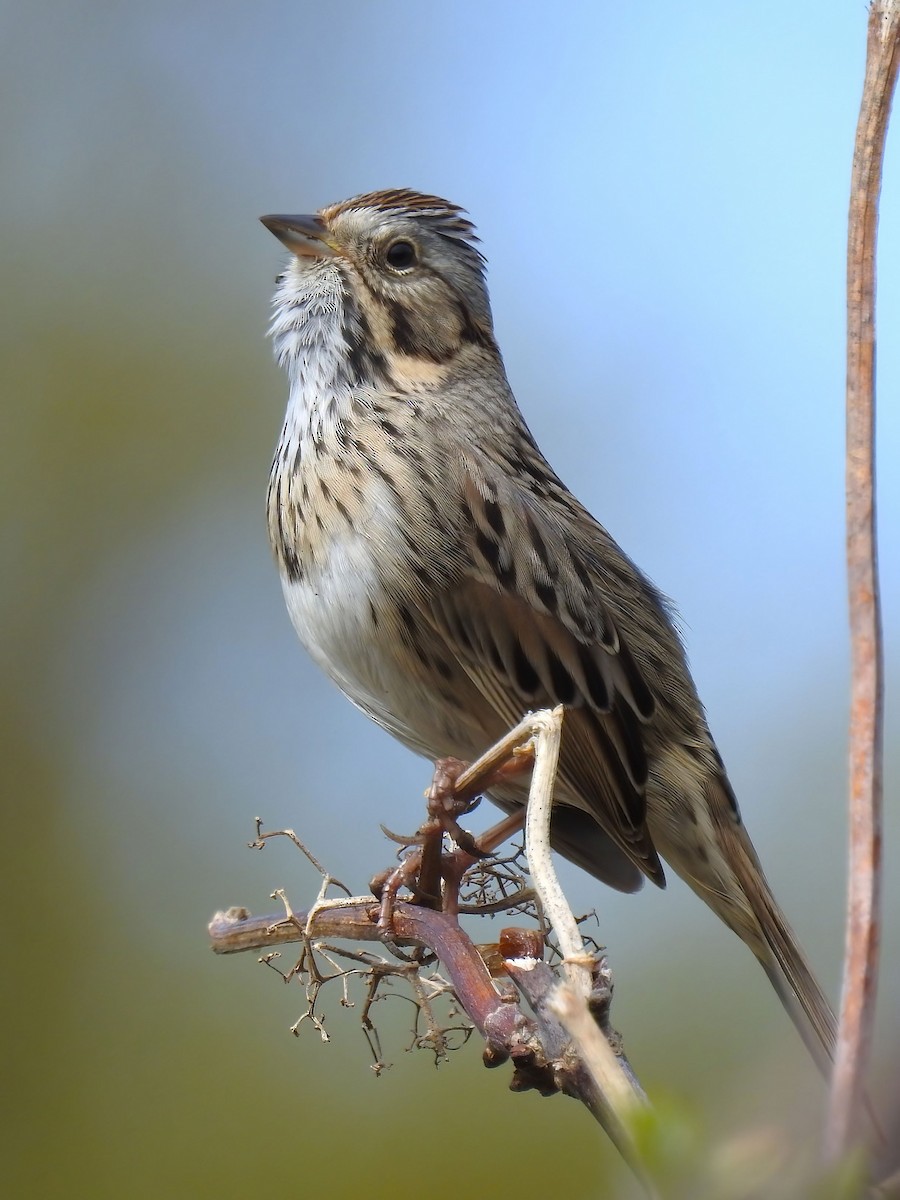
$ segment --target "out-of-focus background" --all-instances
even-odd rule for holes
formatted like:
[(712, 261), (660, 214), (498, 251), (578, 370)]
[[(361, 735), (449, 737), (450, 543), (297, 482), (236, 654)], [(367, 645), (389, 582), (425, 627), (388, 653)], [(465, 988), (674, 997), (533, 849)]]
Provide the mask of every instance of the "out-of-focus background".
[[(2, 412), (2, 761), (4, 769), (4, 1175), (14, 1196), (242, 1197), (327, 1187), (331, 1195), (390, 1195), (399, 1176), (449, 1198), (466, 1178), (517, 1198), (624, 1194), (615, 1158), (574, 1103), (508, 1095), (506, 1071), (484, 1072), (474, 1043), (436, 1071), (426, 1054), (407, 1054), (409, 1007), (382, 1005), (387, 1074), (375, 1079), (356, 1017), (330, 1002), (334, 1041), (288, 1034), (303, 998), (250, 958), (215, 959), (204, 927), (214, 908), (237, 902), (265, 912), (278, 885), (299, 905), (313, 898), (318, 880), (286, 843), (248, 851), (254, 816), (296, 828), (333, 871), (359, 889), (392, 855), (378, 826), (415, 827), (430, 770), (356, 713), (308, 663), (289, 626), (266, 541), (262, 496), (287, 390), (264, 338), (281, 247), (255, 220), (264, 211), (307, 211), (364, 190), (404, 184), (465, 204), (482, 232), (500, 343), (525, 416), (556, 469), (677, 605), (701, 692), (767, 872), (834, 998), (843, 936), (847, 652), (842, 525), (845, 210), (865, 47), (865, 5), (650, 5), (271, 3), (160, 3), (5, 6), (0, 72), (4, 390)], [(636, 1068), (653, 1095), (675, 1097), (716, 1140), (793, 1133), (813, 1140), (824, 1091), (768, 984), (743, 947), (677, 882), (623, 898), (564, 867), (575, 908), (597, 908), (618, 985), (614, 1013)], [(900, 351), (900, 129), (889, 138), (882, 209), (879, 354), (882, 554), (889, 667), (900, 671)], [(896, 1099), (900, 947), (897, 797), (897, 706), (888, 708), (887, 907), (881, 1013), (872, 1090), (882, 1106)]]

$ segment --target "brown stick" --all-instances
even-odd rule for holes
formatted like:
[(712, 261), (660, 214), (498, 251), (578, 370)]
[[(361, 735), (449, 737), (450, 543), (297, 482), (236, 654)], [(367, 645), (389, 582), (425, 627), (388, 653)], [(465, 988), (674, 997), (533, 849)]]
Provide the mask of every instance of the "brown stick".
[(844, 971), (836, 1059), (831, 1089), (825, 1143), (827, 1157), (835, 1161), (850, 1148), (863, 1094), (863, 1079), (871, 1040), (878, 963), (881, 838), (883, 730), (883, 673), (877, 565), (874, 479), (875, 353), (875, 258), (878, 211), (885, 137), (900, 57), (900, 0), (874, 0), (869, 11), (866, 68), (853, 160), (848, 234), (847, 423), (846, 476), (847, 553), (852, 667), (850, 724), (849, 879)]
[[(583, 1062), (576, 1047), (545, 1003), (557, 981), (555, 972), (531, 948), (523, 959), (518, 948), (520, 931), (505, 930), (508, 953), (503, 953), (506, 975), (517, 987), (497, 987), (477, 947), (459, 924), (458, 886), (463, 873), (477, 862), (478, 846), (442, 855), (441, 872), (446, 882), (442, 909), (400, 900), (399, 889), (415, 883), (415, 878), (391, 872), (398, 884), (390, 898), (387, 927), (393, 947), (424, 946), (439, 959), (459, 1002), (486, 1042), (484, 1061), (490, 1067), (512, 1059), (512, 1090), (537, 1089), (545, 1094), (560, 1091), (579, 1099), (599, 1122), (642, 1183), (647, 1196), (656, 1196), (643, 1168), (629, 1119), (636, 1108), (646, 1104), (646, 1097), (620, 1048), (612, 1051)], [(457, 802), (467, 802), (492, 782), (533, 766), (526, 835), (531, 876), (563, 955), (562, 967), (575, 985), (573, 993), (591, 1022), (602, 1016), (602, 1039), (609, 1039), (608, 1010), (612, 990), (605, 962), (588, 952), (549, 859), (550, 817), (563, 721), (563, 708), (530, 714), (451, 783), (439, 780)], [(287, 941), (301, 941), (315, 949), (320, 938), (380, 942), (385, 937), (384, 901), (371, 896), (326, 899), (325, 889), (330, 879), (294, 833), (284, 830), (325, 876), (319, 899), (309, 912), (298, 913), (287, 906), (284, 918), (253, 918), (243, 907), (216, 914), (209, 927), (213, 949), (220, 954), (272, 948)], [(521, 818), (508, 817), (485, 838), (488, 844)], [(542, 954), (542, 932), (524, 931), (525, 940), (535, 937)], [(522, 995), (535, 1014), (529, 1017), (517, 1002)], [(442, 762), (436, 769), (435, 786), (447, 767)], [(258, 822), (257, 845), (275, 834), (262, 834)]]

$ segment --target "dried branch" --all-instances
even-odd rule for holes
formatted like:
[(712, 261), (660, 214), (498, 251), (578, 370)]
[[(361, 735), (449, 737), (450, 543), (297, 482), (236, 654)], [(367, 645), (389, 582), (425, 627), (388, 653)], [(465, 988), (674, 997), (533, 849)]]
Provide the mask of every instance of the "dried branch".
[[(223, 954), (262, 949), (268, 963), (281, 944), (301, 941), (304, 953), (292, 973), (307, 979), (308, 1019), (325, 1034), (314, 1008), (320, 987), (331, 978), (357, 974), (369, 980), (362, 1020), (381, 1071), (377, 1033), (367, 1017), (382, 977), (393, 974), (408, 978), (428, 1034), (415, 1037), (441, 1055), (446, 1040), (431, 1011), (431, 984), (421, 976), (423, 949), (438, 959), (459, 1004), (485, 1041), (484, 1062), (489, 1066), (513, 1063), (512, 1089), (569, 1094), (586, 1105), (652, 1195), (639, 1162), (629, 1122), (632, 1110), (647, 1101), (608, 1022), (612, 985), (605, 957), (589, 952), (556, 877), (549, 850), (550, 817), (564, 710), (531, 714), (477, 762), (461, 771), (449, 759), (437, 765), (427, 818), (400, 867), (381, 876), (382, 895), (328, 898), (325, 890), (334, 880), (319, 866), (324, 881), (316, 902), (308, 912), (293, 911), (286, 902), (284, 916), (255, 918), (241, 907), (217, 914), (209, 926), (214, 951)], [(515, 855), (494, 865), (484, 855), (523, 821), (508, 817), (477, 842), (456, 826), (456, 819), (490, 783), (525, 770), (534, 763), (528, 808), (525, 846), (534, 889), (527, 888)], [(505, 910), (521, 911), (536, 892), (542, 906), (541, 930), (504, 929), (491, 957), (502, 978), (494, 979), (483, 954), (459, 924), (460, 910), (494, 912), (506, 890)], [(343, 971), (334, 962), (343, 952), (333, 941), (379, 942), (402, 961), (402, 965), (359, 952), (349, 955), (354, 965)], [(558, 973), (543, 958), (547, 925), (555, 934), (567, 983), (560, 997)], [(458, 846), (450, 854), (433, 847), (443, 841), (440, 819), (446, 819)], [(316, 965), (317, 954), (335, 967), (335, 975), (323, 974)], [(292, 831), (284, 831), (313, 863), (317, 862)], [(399, 895), (403, 887), (422, 902), (413, 903)], [(257, 846), (274, 835), (257, 832)], [(431, 881), (426, 889), (419, 881), (426, 870)], [(494, 871), (496, 896), (486, 882)]]
[(560, 707), (550, 712), (534, 715), (535, 763), (526, 816), (526, 853), (545, 916), (557, 936), (568, 981), (555, 987), (547, 1000), (548, 1010), (560, 1020), (577, 1048), (581, 1062), (592, 1078), (601, 1101), (608, 1107), (602, 1122), (621, 1150), (629, 1135), (621, 1117), (630, 1113), (636, 1101), (646, 1100), (643, 1092), (630, 1070), (625, 1071), (586, 1001), (591, 996), (596, 984), (596, 958), (587, 953), (579, 929), (557, 878), (550, 851), (550, 830), (552, 810), (552, 789), (558, 762), (564, 710)]
[(849, 879), (844, 972), (837, 1047), (826, 1130), (826, 1154), (835, 1161), (852, 1145), (855, 1120), (861, 1108), (864, 1074), (871, 1040), (878, 965), (882, 801), (883, 716), (883, 673), (876, 545), (874, 439), (875, 399), (875, 250), (885, 137), (900, 57), (900, 0), (874, 0), (869, 11), (866, 69), (853, 158), (848, 238), (847, 421), (846, 478), (847, 550), (852, 669), (850, 730)]
[(590, 992), (592, 956), (586, 955), (582, 939), (576, 922), (557, 878), (550, 850), (550, 830), (553, 790), (559, 755), (564, 710), (561, 706), (550, 712), (537, 713), (532, 717), (536, 749), (535, 760), (526, 818), (526, 854), (545, 917), (556, 933), (563, 959), (563, 966), (571, 986), (583, 997)]

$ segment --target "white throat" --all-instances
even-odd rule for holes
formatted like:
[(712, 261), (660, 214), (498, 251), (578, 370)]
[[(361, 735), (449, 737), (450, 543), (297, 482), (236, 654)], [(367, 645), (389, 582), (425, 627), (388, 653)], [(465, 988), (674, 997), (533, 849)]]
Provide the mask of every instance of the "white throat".
[(303, 451), (307, 440), (319, 441), (327, 427), (349, 409), (352, 382), (348, 371), (348, 351), (345, 324), (345, 285), (340, 269), (332, 262), (325, 260), (312, 266), (290, 263), (278, 282), (274, 298), (274, 316), (269, 331), (279, 365), (286, 369), (290, 382), (290, 392), (279, 453)]

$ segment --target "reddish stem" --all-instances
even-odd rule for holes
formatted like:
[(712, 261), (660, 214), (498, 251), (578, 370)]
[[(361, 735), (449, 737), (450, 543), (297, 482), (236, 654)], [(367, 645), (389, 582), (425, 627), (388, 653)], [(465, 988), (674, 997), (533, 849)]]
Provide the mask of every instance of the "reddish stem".
[(849, 881), (844, 972), (837, 1049), (826, 1134), (826, 1151), (831, 1160), (841, 1157), (851, 1146), (863, 1094), (863, 1079), (871, 1041), (878, 965), (881, 841), (883, 731), (883, 673), (876, 545), (874, 441), (875, 399), (875, 256), (879, 197), (886, 130), (900, 58), (900, 0), (873, 0), (869, 14), (866, 71), (853, 157), (848, 242), (847, 419), (846, 480), (847, 552), (852, 671), (849, 746)]

